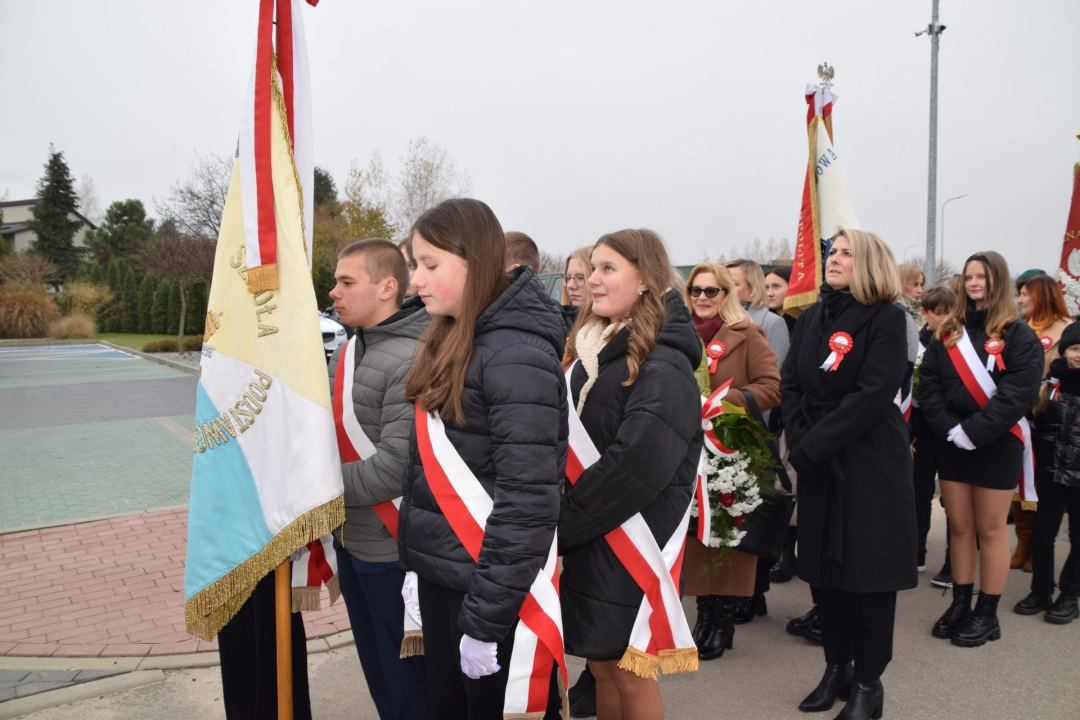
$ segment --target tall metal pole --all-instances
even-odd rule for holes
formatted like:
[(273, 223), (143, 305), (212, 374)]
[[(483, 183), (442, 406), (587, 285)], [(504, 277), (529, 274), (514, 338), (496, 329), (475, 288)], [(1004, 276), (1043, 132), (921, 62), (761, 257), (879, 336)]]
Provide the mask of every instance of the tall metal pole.
[(932, 286), (936, 279), (936, 206), (937, 156), (937, 109), (938, 87), (938, 59), (939, 37), (946, 27), (939, 24), (939, 0), (932, 0), (932, 23), (924, 30), (915, 35), (929, 34), (931, 42), (931, 66), (928, 183), (927, 214), (927, 237), (924, 269), (927, 286)]
[(967, 196), (966, 192), (965, 194), (947, 199), (942, 205), (942, 215), (941, 238), (941, 260), (943, 264), (945, 260), (945, 221), (946, 217), (945, 213), (947, 205), (954, 200), (960, 199)]

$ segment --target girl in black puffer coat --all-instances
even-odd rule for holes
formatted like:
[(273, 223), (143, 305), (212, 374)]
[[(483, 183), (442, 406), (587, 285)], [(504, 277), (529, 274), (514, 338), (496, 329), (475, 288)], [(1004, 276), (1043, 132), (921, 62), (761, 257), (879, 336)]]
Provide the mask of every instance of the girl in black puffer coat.
[[(567, 451), (567, 398), (561, 363), (565, 331), (559, 305), (549, 297), (529, 266), (504, 273), (505, 240), (501, 226), (487, 205), (475, 200), (454, 198), (426, 212), (414, 225), (412, 250), (418, 266), (411, 281), (433, 319), (407, 382), (406, 395), (423, 413), (440, 414), (450, 446), (467, 468), (423, 460), (415, 427), (411, 438), (399, 520), (400, 564), (419, 575), (418, 588), (403, 588), (407, 608), (420, 605), (431, 718), (502, 719), (515, 635), (522, 626), (517, 619), (532, 585), (548, 559), (558, 522), (561, 487)], [(475, 561), (451, 525), (450, 516), (460, 521), (462, 503), (443, 493), (449, 475), (475, 491), (476, 480), (493, 502), (484, 524), (482, 542)], [(551, 674), (545, 718), (557, 718), (561, 706), (555, 673)]]
[[(644, 593), (614, 553), (605, 536), (639, 513), (661, 548), (678, 529), (690, 503), (703, 441), (700, 419), (700, 398), (693, 372), (701, 357), (701, 344), (679, 293), (667, 290), (673, 274), (661, 239), (648, 230), (626, 230), (603, 236), (592, 250), (589, 285), (593, 295), (582, 308), (569, 343), (568, 358), (577, 360), (570, 377), (571, 400), (600, 457), (564, 492), (559, 527), (559, 549), (564, 555), (561, 595), (567, 653), (585, 657), (596, 679), (597, 715), (603, 720), (631, 717), (663, 718), (663, 706), (654, 671), (619, 669), (627, 649)], [(696, 648), (677, 648), (693, 660), (686, 667), (696, 666)], [(671, 621), (686, 624), (681, 612)]]
[[(1045, 621), (1065, 625), (1080, 616), (1080, 553), (1075, 545), (1080, 542), (1080, 323), (1072, 323), (1062, 333), (1058, 347), (1061, 357), (1051, 362), (1048, 381), (1043, 387), (1037, 407), (1035, 451), (1039, 501), (1033, 536), (1033, 576), (1030, 595), (1013, 608), (1018, 614), (1033, 615), (1046, 609)], [(1069, 513), (1071, 549), (1060, 576), (1060, 592), (1056, 603), (1053, 599), (1054, 544), (1065, 510)]]

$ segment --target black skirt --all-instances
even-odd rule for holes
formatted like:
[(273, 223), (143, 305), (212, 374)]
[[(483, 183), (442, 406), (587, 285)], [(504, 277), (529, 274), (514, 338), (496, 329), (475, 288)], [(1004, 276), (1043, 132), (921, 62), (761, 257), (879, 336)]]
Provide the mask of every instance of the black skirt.
[(942, 480), (960, 482), (990, 489), (1013, 490), (1018, 486), (1023, 466), (1023, 446), (1019, 439), (1011, 433), (1007, 433), (990, 444), (972, 451), (962, 449), (942, 438), (938, 438), (938, 477)]

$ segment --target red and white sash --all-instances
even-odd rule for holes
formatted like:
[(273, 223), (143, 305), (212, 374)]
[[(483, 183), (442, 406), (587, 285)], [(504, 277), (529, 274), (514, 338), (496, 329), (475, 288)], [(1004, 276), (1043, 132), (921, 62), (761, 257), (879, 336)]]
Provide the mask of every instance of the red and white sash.
[[(946, 346), (948, 355), (966, 388), (980, 406), (984, 407), (997, 392), (996, 384), (977, 354), (968, 334), (964, 332), (952, 348)], [(1021, 418), (1009, 431), (1023, 443), (1023, 467), (1017, 490), (1021, 502), (1031, 503), (1038, 502), (1034, 481), (1034, 460), (1030, 427), (1026, 418)]]
[[(563, 644), (563, 629), (558, 587), (557, 535), (552, 538), (544, 566), (537, 574), (519, 612), (520, 621), (515, 631), (504, 701), (504, 717), (523, 718), (543, 718), (546, 710), (553, 663), (557, 663), (563, 680), (562, 687), (566, 688), (567, 674)], [(417, 443), (429, 488), (456, 536), (474, 560), (478, 561), (485, 534), (486, 523), (495, 503), (447, 437), (444, 424), (437, 413), (427, 414), (417, 405), (415, 411)]]
[(320, 591), (323, 584), (327, 585), (331, 606), (340, 598), (340, 590), (337, 575), (338, 571), (336, 553), (332, 545), (332, 535), (326, 535), (311, 542), (293, 554), (292, 575), (291, 581), (292, 591), (292, 612), (313, 611), (321, 609)]
[[(620, 562), (643, 591), (644, 596), (619, 667), (645, 678), (655, 678), (659, 669), (666, 674), (682, 671), (696, 671), (698, 667), (697, 651), (679, 598), (679, 584), (691, 508), (689, 502), (680, 523), (661, 549), (643, 517), (638, 513), (604, 537)], [(600, 454), (576, 412), (569, 380), (577, 361), (566, 370), (569, 413), (569, 449), (566, 470), (567, 477), (572, 484), (576, 483), (584, 470), (600, 460)]]
[(697, 500), (698, 512), (698, 520), (696, 538), (707, 547), (711, 538), (712, 516), (704, 465), (708, 462), (707, 451), (715, 455), (731, 455), (736, 452), (725, 447), (716, 436), (712, 422), (713, 418), (724, 413), (722, 401), (728, 392), (732, 383), (733, 377), (716, 389), (708, 398), (702, 396), (702, 426), (704, 433), (704, 445), (699, 463), (695, 496)]
[[(355, 358), (356, 336), (348, 340), (339, 358), (332, 396), (332, 405), (341, 462), (356, 462), (375, 455), (377, 450), (368, 438), (355, 414), (355, 407), (351, 396), (355, 373)], [(402, 657), (418, 654), (422, 654), (421, 627), (406, 610), (404, 614), (404, 625), (405, 635), (402, 646)], [(393, 538), (398, 540), (398, 520), (401, 497), (371, 506)]]

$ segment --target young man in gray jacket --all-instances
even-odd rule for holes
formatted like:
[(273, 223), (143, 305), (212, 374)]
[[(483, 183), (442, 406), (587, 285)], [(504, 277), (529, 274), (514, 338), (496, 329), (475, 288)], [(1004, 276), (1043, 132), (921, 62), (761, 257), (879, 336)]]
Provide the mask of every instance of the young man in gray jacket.
[(430, 319), (418, 297), (405, 299), (410, 273), (400, 250), (387, 240), (371, 239), (351, 244), (340, 252), (335, 275), (336, 285), (330, 295), (343, 322), (356, 328), (355, 336), (331, 356), (329, 371), (343, 474), (346, 522), (335, 535), (340, 587), (345, 600), (358, 653), (371, 696), (382, 720), (428, 717), (424, 661), (420, 655), (400, 660), (406, 610), (401, 592), (407, 576), (399, 569), (395, 501), (400, 499), (410, 433), (414, 422), (412, 405), (405, 400), (405, 383), (419, 340)]

